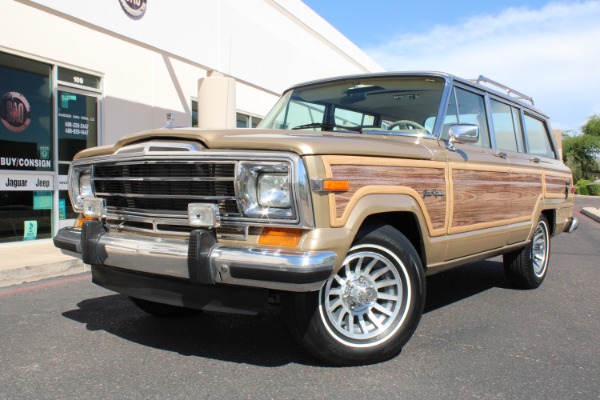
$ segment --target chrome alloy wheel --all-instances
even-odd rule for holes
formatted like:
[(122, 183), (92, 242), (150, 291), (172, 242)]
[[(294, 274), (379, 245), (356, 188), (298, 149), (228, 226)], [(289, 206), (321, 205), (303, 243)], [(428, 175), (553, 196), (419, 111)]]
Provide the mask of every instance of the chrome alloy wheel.
[(401, 327), (410, 307), (411, 291), (408, 274), (402, 261), (387, 249), (372, 244), (353, 247), (338, 273), (330, 278), (320, 292), (319, 305), (321, 316), (329, 333), (339, 342), (352, 347), (368, 347), (375, 346), (386, 341)]
[(537, 226), (532, 239), (531, 253), (534, 274), (539, 278), (545, 274), (548, 262), (548, 231), (547, 226), (544, 221), (541, 221)]

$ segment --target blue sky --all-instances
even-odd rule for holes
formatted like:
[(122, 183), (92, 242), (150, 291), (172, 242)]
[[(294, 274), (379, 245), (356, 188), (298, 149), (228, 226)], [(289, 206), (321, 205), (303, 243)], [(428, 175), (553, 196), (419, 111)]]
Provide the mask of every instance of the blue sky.
[(533, 97), (538, 108), (550, 115), (554, 128), (577, 131), (590, 115), (600, 113), (600, 0), (561, 0), (551, 1), (535, 0), (471, 1), (463, 0), (448, 1), (356, 0), (302, 0), (310, 7), (352, 41), (388, 71), (416, 70), (437, 70), (468, 78), (475, 78), (482, 74)]

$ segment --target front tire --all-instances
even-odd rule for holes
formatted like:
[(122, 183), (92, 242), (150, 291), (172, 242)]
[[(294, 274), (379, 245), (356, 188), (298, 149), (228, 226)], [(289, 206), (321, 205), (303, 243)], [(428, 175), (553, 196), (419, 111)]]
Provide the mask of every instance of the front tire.
[(541, 215), (533, 235), (531, 242), (524, 248), (505, 254), (503, 258), (505, 273), (508, 279), (513, 286), (523, 289), (534, 289), (540, 286), (546, 277), (550, 254), (550, 237), (547, 219)]
[(386, 225), (362, 230), (347, 255), (340, 270), (328, 280), (320, 291), (290, 295), (284, 305), (288, 327), (297, 341), (309, 352), (321, 360), (338, 365), (352, 365), (369, 364), (384, 361), (397, 355), (414, 332), (421, 318), (425, 297), (425, 279), (422, 264), (415, 249), (404, 235), (391, 226)]

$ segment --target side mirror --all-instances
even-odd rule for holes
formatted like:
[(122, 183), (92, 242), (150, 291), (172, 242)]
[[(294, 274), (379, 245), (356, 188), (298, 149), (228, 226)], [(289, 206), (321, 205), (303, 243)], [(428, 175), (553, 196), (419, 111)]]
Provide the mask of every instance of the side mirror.
[(447, 148), (452, 151), (456, 151), (456, 148), (454, 146), (455, 143), (476, 143), (479, 139), (479, 126), (474, 124), (456, 124), (449, 127), (449, 133), (450, 139)]

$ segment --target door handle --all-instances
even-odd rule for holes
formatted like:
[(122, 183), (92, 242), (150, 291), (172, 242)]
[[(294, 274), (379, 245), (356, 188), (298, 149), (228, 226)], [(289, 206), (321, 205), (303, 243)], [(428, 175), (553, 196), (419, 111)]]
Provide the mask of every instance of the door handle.
[(497, 152), (493, 154), (495, 155), (493, 156), (498, 157), (503, 159), (507, 159), (508, 157), (507, 153), (503, 152)]
[(535, 157), (528, 160), (531, 162), (535, 162), (533, 163), (539, 164), (541, 160), (539, 158)]

